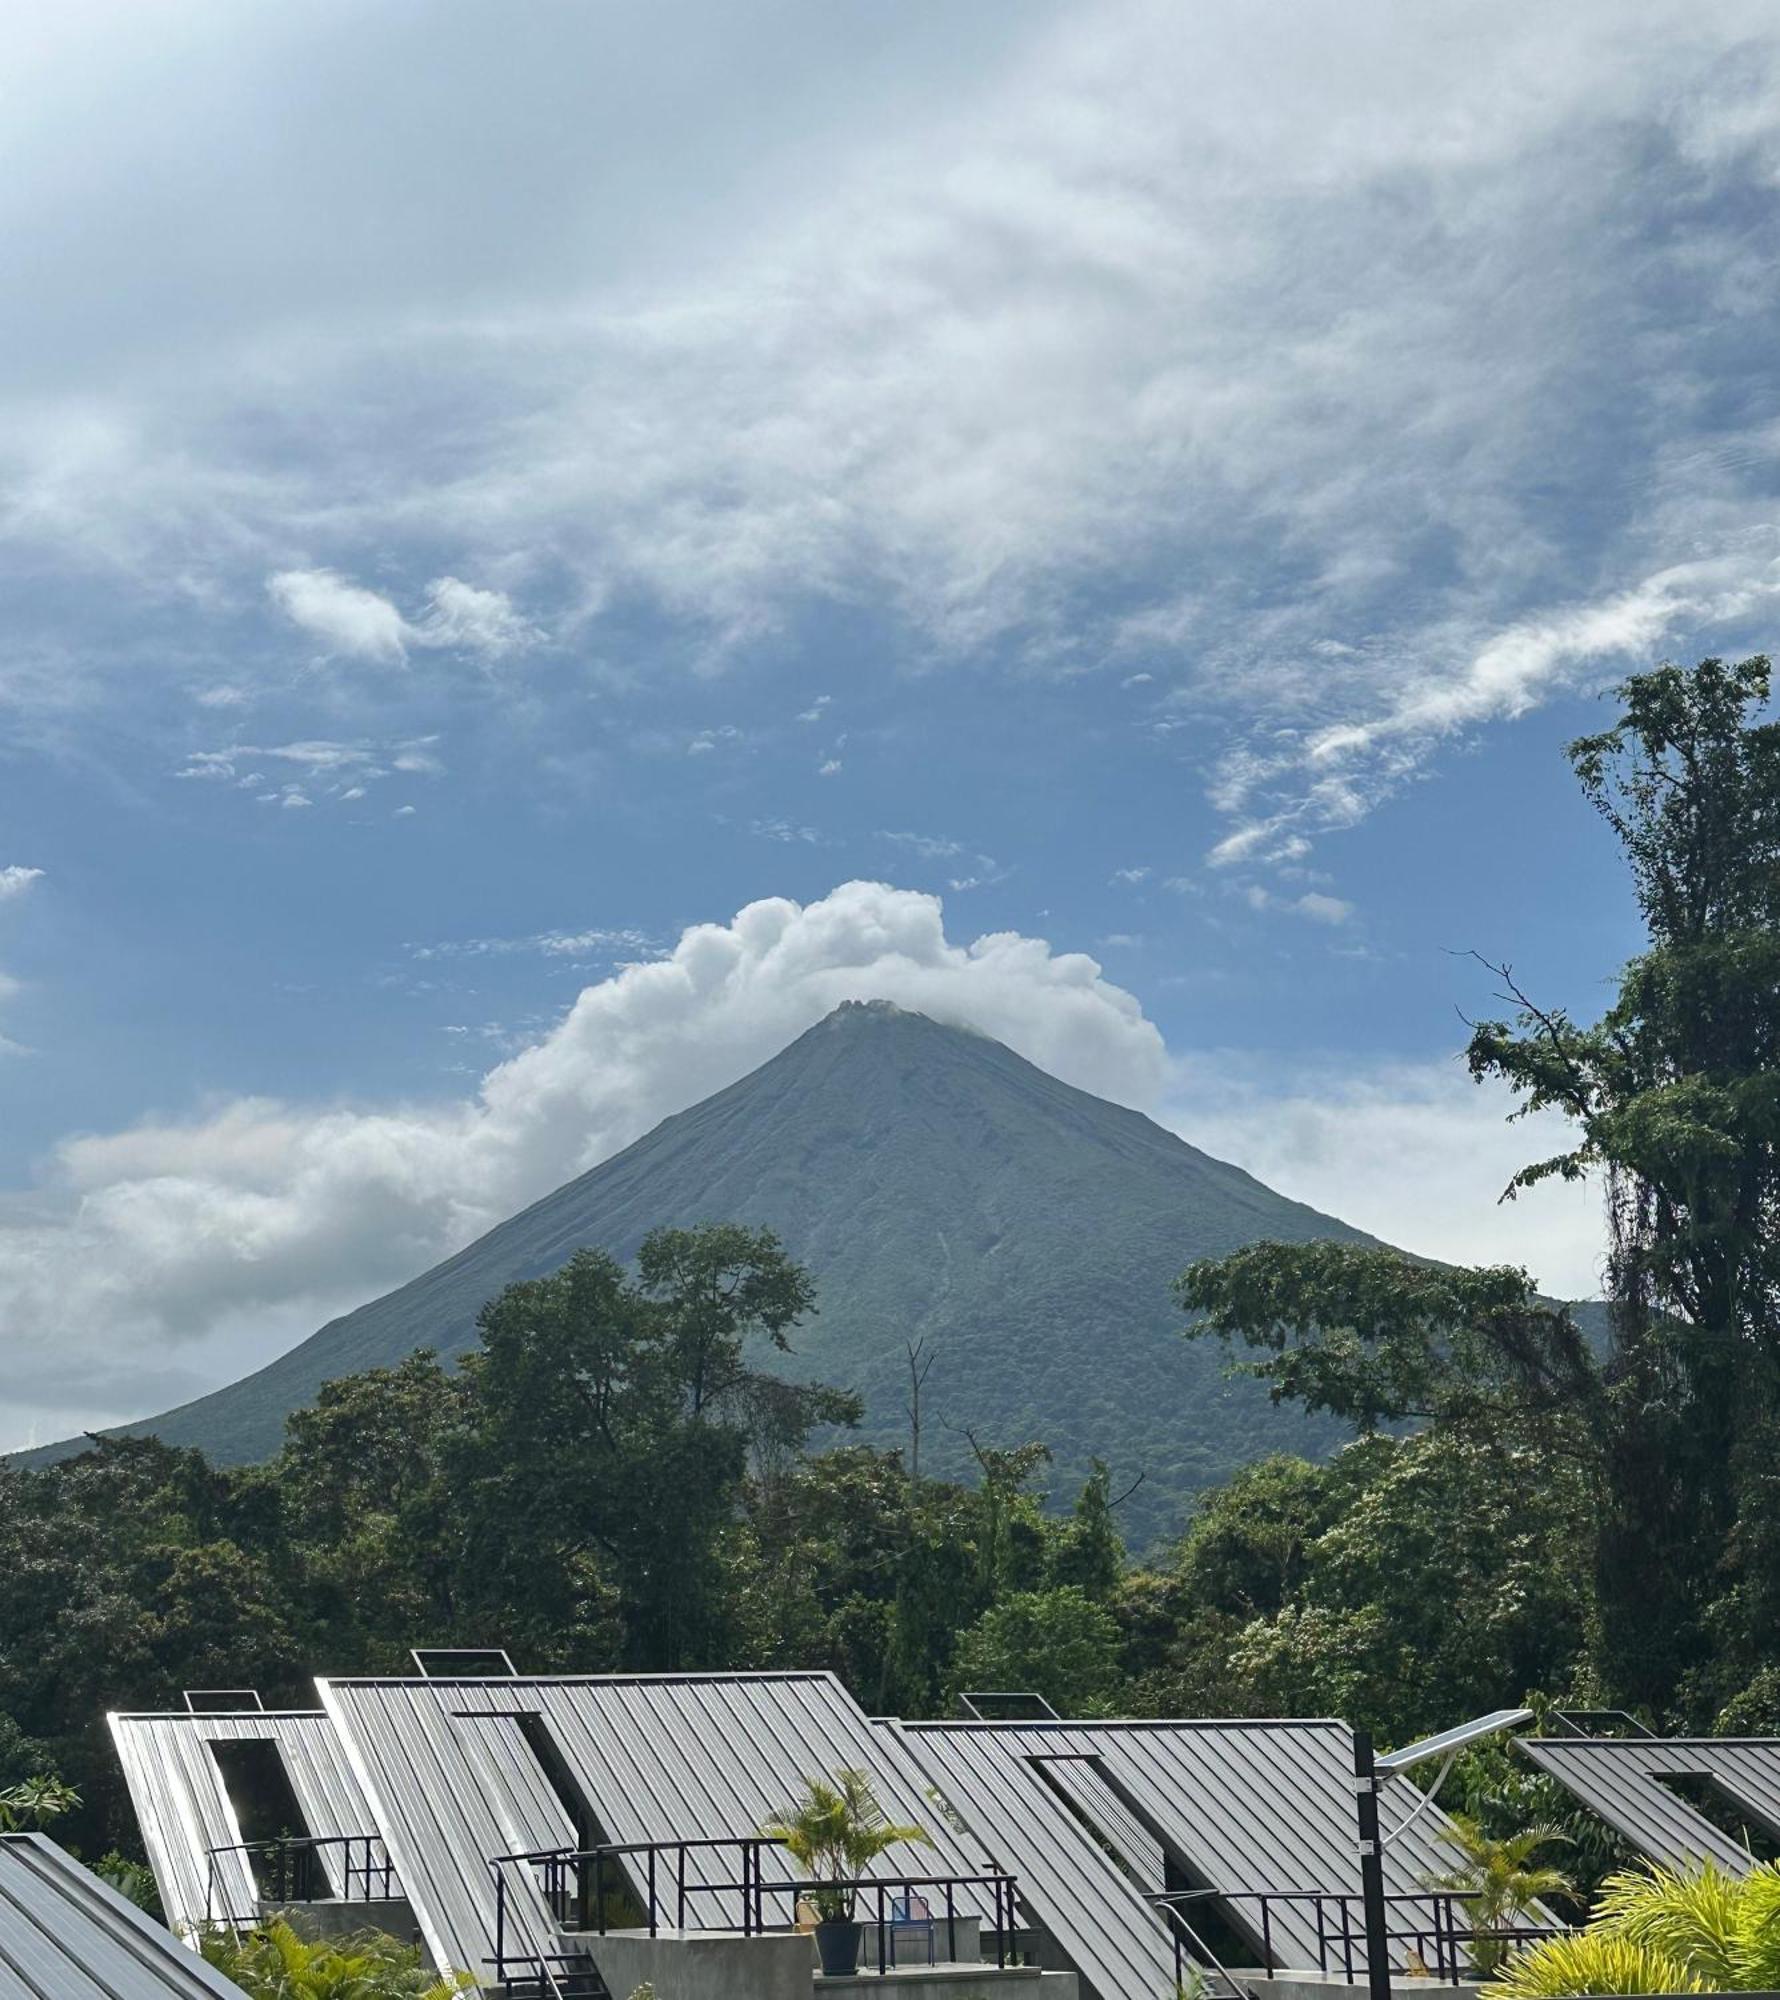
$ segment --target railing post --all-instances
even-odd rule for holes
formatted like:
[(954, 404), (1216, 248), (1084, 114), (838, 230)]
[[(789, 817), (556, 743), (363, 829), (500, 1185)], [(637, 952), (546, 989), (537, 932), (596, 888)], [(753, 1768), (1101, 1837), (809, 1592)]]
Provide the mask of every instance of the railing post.
[(885, 1912), (884, 1887), (880, 1882), (876, 1891), (878, 1938), (878, 1975), (883, 1976), (886, 1970), (885, 1957)]
[(1263, 1952), (1263, 1961), (1269, 1978), (1272, 1977), (1274, 1955), (1271, 1942), (1270, 1898), (1263, 1893), (1261, 1900), (1261, 1917)]
[(657, 1934), (656, 1875), (656, 1848), (651, 1844), (647, 1856), (648, 1932), (653, 1939)]
[(677, 1917), (676, 1928), (681, 1933), (685, 1933), (686, 1901), (685, 1868), (686, 1860), (686, 1848), (682, 1842), (676, 1849), (678, 1883), (677, 1888)]
[(1326, 1955), (1326, 1936), (1323, 1896), (1319, 1894), (1314, 1898), (1318, 1941), (1318, 1959), (1319, 1971), (1326, 1975), (1327, 1970)]
[(505, 1868), (497, 1864), (496, 1871), (497, 1894), (496, 1903), (495, 1946), (496, 1976), (504, 1981), (505, 1977), (504, 1931), (505, 1927)]
[(947, 1929), (948, 1933), (948, 1963), (957, 1963), (955, 1924), (955, 1897), (953, 1883), (949, 1878), (946, 1884)]

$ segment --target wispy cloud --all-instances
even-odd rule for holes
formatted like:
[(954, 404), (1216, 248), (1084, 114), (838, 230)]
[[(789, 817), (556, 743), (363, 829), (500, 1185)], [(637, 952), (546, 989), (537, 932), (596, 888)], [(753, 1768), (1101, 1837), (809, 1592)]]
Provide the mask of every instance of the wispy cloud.
[(514, 937), (484, 937), (408, 944), (407, 954), (418, 961), (532, 955), (567, 961), (590, 961), (620, 953), (635, 956), (649, 955), (659, 948), (648, 934), (631, 927), (593, 927), (571, 930), (555, 929)]
[(540, 633), (519, 614), (505, 592), (473, 586), (449, 575), (427, 585), (425, 609), (415, 622), (406, 618), (390, 598), (347, 579), (330, 568), (280, 570), (268, 579), (267, 588), (273, 601), (290, 621), (321, 642), (330, 654), (390, 665), (404, 664), (412, 648), (447, 649), (496, 660), (536, 643)]
[[(173, 775), (179, 779), (223, 785), (266, 802), (300, 807), (315, 804), (315, 791), (338, 803), (351, 803), (366, 798), (369, 786), (396, 776), (442, 777), (446, 768), (436, 751), (437, 737), (427, 736), (388, 744), (312, 739), (267, 746), (232, 744), (219, 750), (192, 750)], [(269, 785), (267, 766), (297, 767), (302, 779)]]
[[(506, 590), (461, 578), (554, 576), (577, 630), (642, 610), (682, 635), (694, 666), (787, 634), (801, 606), (836, 603), (897, 633), (917, 657), (1118, 668), (1143, 701), (1165, 679), (1201, 718), (1151, 717), (1202, 762), (1219, 733), (1258, 750), (1280, 793), (1231, 829), (1288, 814), (1308, 833), (1360, 814), (1434, 740), (1538, 700), (1549, 655), (1575, 661), (1708, 619), (1727, 597), (1684, 572), (1720, 562), (1771, 517), (1771, 327), (1780, 280), (1762, 241), (1780, 125), (1780, 25), (1758, 0), (1652, 0), (1631, 38), (1611, 0), (1406, 13), (1390, 0), (1310, 0), (1282, 37), (1277, 9), (1117, 0), (1044, 9), (991, 33), (962, 67), (917, 22), (904, 53), (936, 87), (891, 103), (878, 68), (835, 50), (818, 118), (775, 119), (771, 143), (823, 163), (757, 200), (740, 174), (714, 231), (663, 193), (663, 220), (687, 231), (670, 258), (614, 242), (601, 287), (565, 284), (563, 245), (541, 219), (511, 234), (501, 291), (450, 282), (438, 218), (407, 199), (418, 183), (519, 213), (549, 131), (474, 99), (501, 126), (473, 188), (443, 141), (352, 129), (355, 197), (400, 252), (331, 291), (327, 215), (306, 196), (316, 133), (298, 118), (234, 190), (202, 152), (220, 247), (97, 212), (75, 181), (34, 226), (132, 270), (177, 236), (190, 261), (190, 310), (157, 321), (160, 369), (130, 367), (140, 327), (103, 328), (51, 283), (20, 305), (31, 368), (58, 383), (70, 325), (90, 344), (78, 378), (113, 392), (15, 398), (4, 433), (0, 549), (224, 609), (270, 574), (273, 604), (330, 655), (389, 669), (427, 646), (501, 659), (537, 636)], [(235, 58), (168, 77), (183, 127), (228, 129)], [(234, 280), (275, 188), (290, 240), (308, 247), (256, 290)], [(346, 28), (320, 16), (282, 54), (297, 76), (333, 74)], [(604, 153), (571, 161), (555, 212), (588, 216), (612, 172)], [(400, 76), (416, 47), (392, 12), (375, 8), (362, 59)], [(713, 82), (709, 143), (758, 153)], [(552, 57), (516, 23), (509, 54), (546, 88)], [(666, 60), (667, 30), (630, 53)]]
[(43, 869), (18, 864), (0, 865), (0, 902), (17, 898), (27, 892), (32, 885), (43, 878)]
[(1355, 824), (1445, 739), (1472, 725), (1520, 716), (1561, 690), (1611, 667), (1649, 658), (1679, 629), (1705, 634), (1750, 618), (1780, 596), (1780, 531), (1746, 537), (1735, 553), (1663, 568), (1620, 593), (1516, 620), (1469, 650), (1459, 650), (1447, 669), (1405, 668), (1361, 719), (1330, 722), (1267, 748), (1245, 743), (1224, 755), (1209, 791), (1213, 803), (1239, 822), (1210, 851), (1213, 865), (1300, 860), (1316, 834)]

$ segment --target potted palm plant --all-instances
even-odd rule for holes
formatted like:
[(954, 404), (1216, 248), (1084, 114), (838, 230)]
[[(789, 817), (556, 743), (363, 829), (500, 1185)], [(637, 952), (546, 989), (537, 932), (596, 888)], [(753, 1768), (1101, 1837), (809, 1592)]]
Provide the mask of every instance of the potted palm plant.
[(843, 1768), (831, 1780), (809, 1779), (803, 1797), (761, 1829), (762, 1836), (781, 1843), (812, 1880), (806, 1897), (817, 1918), (814, 1932), (823, 1973), (847, 1976), (857, 1972), (862, 1928), (856, 1920), (856, 1883), (870, 1864), (892, 1846), (905, 1842), (930, 1844), (930, 1837), (922, 1826), (892, 1822), (878, 1804), (865, 1771)]

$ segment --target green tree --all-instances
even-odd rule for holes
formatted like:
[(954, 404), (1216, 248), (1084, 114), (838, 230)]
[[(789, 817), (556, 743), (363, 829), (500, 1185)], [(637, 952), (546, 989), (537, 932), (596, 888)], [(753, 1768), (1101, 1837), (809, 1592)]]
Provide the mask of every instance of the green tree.
[(473, 1413), (453, 1475), (469, 1517), (466, 1569), (532, 1649), (566, 1649), (610, 1627), (623, 1666), (652, 1670), (719, 1663), (746, 1643), (731, 1577), (746, 1474), (761, 1408), (770, 1408), (775, 1448), (800, 1446), (815, 1422), (851, 1414), (857, 1406), (824, 1390), (762, 1391), (743, 1349), (752, 1332), (779, 1342), (811, 1297), (808, 1281), (770, 1235), (724, 1227), (652, 1234), (643, 1244), (635, 1281), (605, 1252), (583, 1250), (550, 1277), (512, 1285), (480, 1315), (481, 1349), (465, 1361)]
[(824, 1920), (851, 1921), (858, 1893), (849, 1885), (866, 1874), (872, 1863), (892, 1847), (903, 1844), (931, 1844), (927, 1831), (917, 1824), (891, 1821), (876, 1798), (866, 1771), (850, 1768), (837, 1771), (832, 1779), (809, 1779), (802, 1798), (760, 1828), (763, 1837), (783, 1843), (794, 1861), (813, 1878), (835, 1886), (814, 1891), (810, 1899)]
[(1578, 1467), (1593, 1489), (1587, 1535), (1596, 1621), (1591, 1665), (1599, 1692), (1625, 1705), (1712, 1715), (1771, 1664), (1768, 1635), (1780, 1624), (1780, 1022), (1780, 727), (1757, 717), (1769, 694), (1767, 661), (1705, 662), (1691, 671), (1666, 666), (1624, 684), (1620, 722), (1570, 748), (1581, 784), (1623, 843), (1650, 943), (1623, 971), (1614, 1005), (1592, 1028), (1531, 1003), (1502, 967), (1516, 1019), (1477, 1024), (1467, 1054), (1474, 1075), (1508, 1081), (1525, 1111), (1559, 1108), (1573, 1121), (1574, 1143), (1516, 1175), (1510, 1193), (1550, 1177), (1603, 1176), (1613, 1230), (1608, 1351), (1597, 1353), (1569, 1313), (1540, 1301), (1521, 1271), (1447, 1271), (1358, 1246), (1266, 1244), (1194, 1267), (1179, 1284), (1182, 1304), (1205, 1317), (1195, 1328), (1249, 1347), (1275, 1394), (1345, 1418), (1363, 1432), (1400, 1420), (1537, 1450)]
[(1053, 1586), (1075, 1585), (1091, 1598), (1105, 1602), (1116, 1590), (1124, 1565), (1124, 1547), (1114, 1517), (1109, 1468), (1101, 1459), (1093, 1458), (1090, 1473), (1075, 1504), (1071, 1522), (1054, 1536), (1047, 1564), (1048, 1579)]
[(339, 1939), (305, 1940), (285, 1921), (277, 1918), (260, 1929), (239, 1933), (214, 1928), (200, 1934), (198, 1942), (203, 1958), (255, 2000), (445, 2000), (479, 1990), (474, 1975), (464, 1971), (439, 1975), (425, 1968), (419, 1950), (371, 1931)]
[[(1502, 967), (1515, 1018), (1478, 1024), (1467, 1052), (1474, 1075), (1507, 1081), (1528, 1111), (1555, 1107), (1573, 1122), (1573, 1143), (1516, 1175), (1512, 1189), (1594, 1173), (1605, 1181), (1611, 1230), (1612, 1349), (1605, 1374), (1604, 1501), (1598, 1563), (1603, 1675), (1623, 1698), (1667, 1705), (1708, 1650), (1748, 1676), (1780, 1614), (1780, 1478), (1780, 1043), (1780, 724), (1762, 719), (1770, 694), (1769, 663), (1763, 658), (1654, 669), (1622, 684), (1620, 720), (1569, 750), (1582, 787), (1622, 843), (1649, 943), (1622, 971), (1613, 1005), (1592, 1027), (1530, 1001)], [(1721, 1672), (1693, 1703), (1726, 1693)]]
[(1072, 1584), (1044, 1591), (1016, 1592), (993, 1605), (959, 1640), (953, 1667), (954, 1690), (1028, 1690), (1040, 1694), (1062, 1715), (1102, 1712), (1119, 1680), (1120, 1631), (1111, 1613)]

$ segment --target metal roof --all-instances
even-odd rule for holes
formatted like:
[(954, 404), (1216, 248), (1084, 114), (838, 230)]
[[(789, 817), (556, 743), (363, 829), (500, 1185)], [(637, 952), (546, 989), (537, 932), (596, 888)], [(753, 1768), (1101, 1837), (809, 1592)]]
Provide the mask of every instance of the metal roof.
[[(206, 1911), (209, 1849), (238, 1847), (244, 1837), (211, 1746), (245, 1740), (274, 1742), (311, 1835), (372, 1834), (379, 1830), (330, 1720), (322, 1712), (111, 1713), (108, 1720), (168, 1921), (176, 1931), (190, 1931), (210, 1914), (247, 1916), (255, 1910), (257, 1893), (245, 1855), (221, 1854), (216, 1863), (214, 1912)], [(341, 1893), (339, 1853), (324, 1847), (318, 1856), (334, 1894)]]
[[(1190, 1883), (1217, 1891), (1318, 1891), (1355, 1897), (1360, 1894), (1350, 1728), (1337, 1721), (1188, 1722), (930, 1723), (891, 1725), (1001, 1866), (1017, 1872), (1024, 1899), (1102, 2000), (1149, 2000), (1173, 1978), (1172, 1952), (1162, 1922), (1143, 1900), (1143, 1891), (1160, 1884), (1164, 1853)], [(1395, 1776), (1380, 1788), (1386, 1835), (1404, 1829), (1384, 1851), (1387, 1894), (1416, 1894), (1460, 1857), (1442, 1835), (1447, 1822), (1424, 1798), (1407, 1779)], [(1282, 1966), (1315, 1965), (1318, 1957), (1314, 1907), (1285, 1904), (1272, 1910), (1273, 1955)], [(1256, 1908), (1235, 1901), (1225, 1911), (1261, 1957)]]
[(1029, 1752), (1011, 1738), (1025, 1725), (976, 1724), (923, 1726), (887, 1723), (885, 1734), (900, 1735), (950, 1807), (982, 1841), (998, 1866), (1017, 1874), (1021, 1901), (1099, 2000), (1152, 2000), (1175, 1989), (1175, 1957), (1166, 1925), (1098, 1840), (1048, 1789)]
[(1625, 1738), (1517, 1738), (1524, 1753), (1650, 1858), (1669, 1866), (1695, 1865), (1707, 1857), (1740, 1875), (1752, 1866), (1752, 1855), (1730, 1834), (1720, 1830), (1661, 1781), (1665, 1777), (1704, 1775), (1716, 1781), (1732, 1805), (1757, 1824), (1780, 1835), (1780, 1739), (1664, 1739), (1645, 1735)]
[(166, 1930), (40, 1834), (0, 1835), (0, 2000), (245, 2000), (240, 1988), (207, 1965)]
[[(834, 1676), (825, 1673), (417, 1680), (322, 1680), (318, 1682), (436, 1964), (480, 1972), (493, 1952), (495, 1895), (490, 1856), (572, 1845), (575, 1831), (514, 1716), (540, 1716), (606, 1842), (635, 1843), (752, 1835), (773, 1814), (792, 1804), (808, 1779), (846, 1767), (865, 1768), (887, 1813), (928, 1827), (935, 1843), (901, 1864), (925, 1875), (976, 1875), (986, 1870), (981, 1852), (932, 1812), (920, 1772), (898, 1741), (875, 1729)], [(555, 1929), (527, 1871), (509, 1870), (508, 1921), (539, 1951), (549, 1946)], [(738, 1856), (693, 1857), (688, 1882), (735, 1880)], [(707, 1895), (695, 1906), (700, 1922), (739, 1921), (740, 1912)], [(790, 1862), (766, 1855), (766, 1882), (797, 1879)], [(899, 1863), (895, 1854), (878, 1871), (893, 1877)]]

